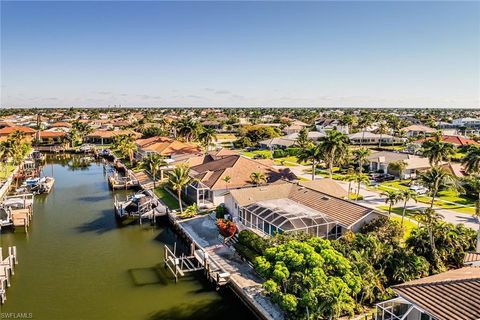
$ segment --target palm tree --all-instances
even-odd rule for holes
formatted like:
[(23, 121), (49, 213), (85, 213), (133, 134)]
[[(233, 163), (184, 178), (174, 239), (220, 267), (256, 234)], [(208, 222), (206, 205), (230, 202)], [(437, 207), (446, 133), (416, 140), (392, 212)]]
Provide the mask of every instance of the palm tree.
[(177, 195), (179, 204), (180, 212), (183, 213), (183, 209), (181, 197), (181, 193), (184, 188), (192, 182), (192, 178), (188, 175), (190, 170), (188, 166), (183, 165), (179, 165), (170, 172), (169, 176), (169, 180), (168, 182), (171, 188), (177, 192)]
[(441, 139), (441, 133), (438, 131), (433, 140), (427, 140), (422, 143), (422, 155), (428, 158), (431, 165), (436, 166), (442, 161), (448, 161), (451, 156), (455, 154), (455, 149), (452, 143), (444, 143)]
[(429, 189), (429, 193), (432, 198), (430, 205), (430, 209), (433, 209), (433, 205), (439, 191), (446, 189), (450, 189), (457, 190), (461, 189), (458, 182), (456, 178), (449, 173), (446, 169), (439, 167), (432, 167), (429, 171), (424, 172), (419, 175), (419, 180), (420, 184)]
[(163, 170), (160, 168), (166, 165), (166, 163), (162, 157), (158, 154), (152, 154), (147, 157), (145, 157), (142, 161), (142, 166), (152, 174), (153, 178), (153, 185), (155, 189), (156, 187), (156, 181), (157, 173), (160, 169), (161, 175), (161, 180), (163, 180)]
[(72, 126), (71, 130), (74, 130), (76, 133), (77, 137), (81, 145), (83, 142), (83, 138), (93, 131), (93, 129), (88, 123), (80, 122), (79, 120), (75, 120), (77, 121), (72, 122)]
[(134, 141), (133, 141), (126, 139), (121, 141), (120, 142), (118, 148), (120, 152), (124, 157), (128, 157), (129, 159), (130, 164), (133, 165), (134, 158), (134, 154), (137, 149), (137, 146)]
[(468, 149), (466, 154), (462, 160), (462, 162), (464, 166), (467, 173), (471, 173), (480, 174), (480, 147), (476, 146), (470, 146)]
[(300, 150), (300, 151), (297, 156), (299, 162), (306, 162), (311, 161), (312, 169), (312, 180), (315, 180), (315, 174), (316, 166), (321, 156), (321, 151), (319, 145), (310, 144), (307, 148)]
[(394, 205), (400, 200), (401, 200), (401, 195), (395, 190), (393, 191), (386, 191), (382, 193), (383, 194), (381, 195), (386, 197), (385, 202), (387, 204), (389, 204), (388, 214), (391, 215), (392, 207)]
[(354, 182), (358, 183), (357, 184), (357, 188), (356, 199), (358, 202), (359, 198), (361, 182), (367, 185), (370, 184), (370, 180), (367, 174), (363, 173), (356, 173), (354, 176)]
[(377, 128), (376, 133), (380, 135), (379, 143), (379, 147), (381, 147), (382, 137), (384, 134), (388, 133), (388, 126), (385, 122), (381, 122), (379, 125), (378, 130)]
[(253, 184), (254, 184), (257, 186), (267, 182), (267, 178), (265, 174), (263, 172), (257, 171), (251, 173), (250, 178)]
[(186, 142), (189, 142), (193, 140), (197, 135), (199, 130), (198, 129), (198, 124), (193, 120), (189, 118), (185, 118), (180, 120), (177, 124), (177, 128), (176, 129), (178, 133), (181, 137), (185, 138)]
[(355, 181), (355, 176), (356, 174), (353, 168), (351, 167), (350, 166), (347, 170), (347, 172), (344, 180), (349, 182), (348, 183), (347, 198), (348, 199), (350, 199), (351, 183)]
[(203, 128), (203, 129), (198, 135), (198, 139), (204, 147), (206, 152), (208, 152), (209, 147), (212, 143), (213, 141), (217, 141), (217, 137), (216, 132), (214, 129), (210, 128)]
[(336, 130), (330, 130), (324, 140), (319, 144), (319, 147), (324, 160), (328, 168), (330, 179), (333, 175), (333, 169), (334, 165), (343, 163), (348, 153), (348, 137), (344, 134)]
[(409, 189), (404, 189), (406, 190), (401, 190), (399, 196), (399, 200), (403, 200), (404, 202), (402, 213), (401, 225), (403, 226), (405, 214), (406, 214), (406, 210), (407, 202), (410, 200), (415, 200), (413, 201), (417, 202), (417, 195), (414, 191)]
[(359, 145), (363, 146), (364, 137), (366, 128), (368, 128), (373, 123), (373, 119), (371, 115), (368, 113), (363, 113), (358, 124), (358, 127), (362, 129), (362, 137), (361, 144)]
[(363, 165), (367, 160), (367, 159), (370, 154), (371, 153), (369, 149), (365, 147), (360, 147), (360, 148), (353, 151), (354, 159), (354, 161), (358, 163), (359, 167), (358, 169), (359, 173), (362, 173), (363, 171)]
[(25, 132), (19, 130), (15, 130), (8, 136), (8, 140), (9, 140), (15, 143), (15, 144), (19, 144), (24, 140), (26, 136)]
[(231, 177), (227, 175), (228, 176), (226, 176), (222, 179), (226, 184), (226, 188), (228, 191), (228, 186), (231, 181)]
[(438, 256), (435, 245), (435, 241), (433, 231), (434, 226), (444, 217), (431, 208), (427, 208), (424, 210), (417, 210), (414, 215), (415, 218), (418, 222), (423, 224), (427, 229), (429, 235), (429, 239), (433, 257), (435, 262), (439, 263)]

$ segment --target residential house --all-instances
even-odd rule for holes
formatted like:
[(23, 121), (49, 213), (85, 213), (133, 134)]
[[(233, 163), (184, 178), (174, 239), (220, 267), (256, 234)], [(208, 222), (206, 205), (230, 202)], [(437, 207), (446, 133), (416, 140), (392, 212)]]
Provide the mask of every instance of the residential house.
[(342, 125), (338, 119), (322, 118), (315, 120), (315, 126), (317, 130), (317, 131), (325, 133), (334, 129), (335, 129), (345, 134), (349, 134), (349, 127), (346, 125)]
[(265, 140), (259, 142), (259, 147), (262, 149), (267, 149), (271, 150), (278, 149), (283, 149), (293, 147), (295, 146), (296, 142), (295, 140), (286, 138), (285, 137), (277, 137)]
[(283, 129), (283, 132), (287, 135), (288, 135), (300, 132), (303, 129), (309, 126), (305, 123), (299, 120), (293, 120), (291, 124)]
[(435, 129), (422, 125), (411, 125), (401, 129), (401, 131), (405, 131), (408, 138), (409, 137), (414, 137), (426, 135), (430, 134), (434, 134), (436, 131)]
[[(381, 151), (373, 153), (367, 157), (367, 164), (370, 172), (377, 172), (394, 174), (396, 176), (402, 179), (413, 178), (420, 172), (427, 170), (431, 167), (428, 158), (418, 156), (409, 154), (396, 152), (386, 151)], [(390, 163), (400, 161), (404, 162), (406, 166), (402, 172), (397, 172), (389, 168)]]
[(372, 209), (312, 188), (308, 186), (285, 182), (270, 185), (244, 189), (232, 190), (226, 200), (226, 208), (241, 228), (248, 228), (266, 236), (278, 233), (304, 232), (316, 236), (332, 239), (336, 239), (349, 230), (356, 233), (364, 224), (384, 215)]
[(480, 267), (480, 252), (470, 252), (466, 254), (464, 260), (464, 265), (469, 266)]
[(149, 138), (136, 140), (137, 149), (138, 149), (135, 156), (137, 160), (141, 160), (146, 156), (153, 154), (158, 154), (165, 158), (176, 160), (184, 159), (190, 157), (198, 155), (202, 153), (201, 147), (195, 144), (187, 143), (172, 139), (167, 137), (162, 137), (157, 136)]
[(9, 135), (16, 131), (19, 131), (25, 134), (25, 139), (27, 140), (31, 140), (35, 137), (36, 130), (33, 129), (29, 127), (23, 126), (9, 126), (1, 129), (0, 130), (0, 140), (2, 141), (7, 139)]
[(461, 118), (452, 120), (452, 125), (458, 128), (462, 127), (471, 128), (480, 128), (480, 120), (479, 118), (465, 117), (466, 118)]
[(480, 319), (480, 267), (469, 266), (458, 269), (452, 270), (416, 280), (393, 286), (392, 288), (397, 297), (377, 304), (376, 316), (375, 320), (476, 320)]
[[(231, 155), (216, 160), (210, 161), (191, 167), (190, 170), (191, 177), (195, 180), (186, 189), (184, 193), (190, 200), (195, 202), (202, 207), (210, 207), (217, 206), (225, 202), (225, 196), (230, 190), (255, 186), (251, 179), (252, 172), (260, 172), (265, 175), (267, 183), (276, 183), (283, 180), (295, 180), (296, 176), (288, 169), (278, 169), (269, 164), (272, 161), (258, 161), (239, 155)], [(225, 177), (230, 177), (229, 182), (225, 181)]]
[(403, 140), (402, 138), (398, 138), (387, 134), (382, 134), (382, 135), (371, 132), (363, 132), (359, 132), (352, 134), (348, 135), (349, 139), (352, 144), (379, 144), (380, 142), (385, 145), (389, 145), (402, 142)]
[(55, 145), (63, 144), (67, 141), (67, 136), (65, 132), (57, 131), (37, 131), (35, 141), (36, 139), (36, 143), (42, 144)]
[[(480, 146), (480, 143), (472, 139), (456, 135), (442, 135), (440, 139), (442, 142), (449, 143), (453, 144), (456, 148), (465, 147), (471, 145)], [(432, 140), (436, 138), (434, 137), (425, 137), (427, 138), (420, 139), (415, 142), (420, 143), (422, 143), (427, 140)]]
[(88, 143), (100, 145), (108, 145), (112, 143), (115, 137), (116, 136), (133, 134), (135, 138), (137, 138), (141, 136), (141, 134), (133, 131), (131, 130), (96, 130), (86, 136), (84, 140), (85, 143)]

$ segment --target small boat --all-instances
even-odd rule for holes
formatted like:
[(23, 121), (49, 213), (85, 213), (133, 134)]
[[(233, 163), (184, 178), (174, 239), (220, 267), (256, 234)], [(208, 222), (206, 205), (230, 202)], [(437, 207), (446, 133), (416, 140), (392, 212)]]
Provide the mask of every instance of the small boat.
[(129, 217), (138, 217), (147, 216), (152, 214), (154, 210), (158, 205), (157, 201), (149, 194), (145, 191), (141, 191), (129, 197), (124, 201), (118, 201), (115, 199), (114, 205), (115, 209), (115, 213), (117, 217), (123, 220)]
[(99, 154), (100, 156), (104, 157), (108, 157), (112, 155), (111, 151), (108, 149), (104, 149), (100, 151)]
[(35, 194), (38, 194), (49, 193), (53, 187), (55, 180), (53, 177), (49, 177), (45, 176), (46, 177), (36, 178), (30, 178), (25, 180), (25, 188), (31, 192)]

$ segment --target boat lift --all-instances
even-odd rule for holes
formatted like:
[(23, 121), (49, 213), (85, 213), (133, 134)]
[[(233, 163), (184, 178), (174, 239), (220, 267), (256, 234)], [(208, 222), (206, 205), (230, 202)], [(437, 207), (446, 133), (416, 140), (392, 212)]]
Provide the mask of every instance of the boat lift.
[(11, 285), (10, 281), (10, 277), (14, 275), (14, 268), (18, 263), (16, 246), (8, 247), (8, 256), (3, 259), (3, 251), (0, 246), (0, 304), (4, 304), (6, 300), (6, 289)]

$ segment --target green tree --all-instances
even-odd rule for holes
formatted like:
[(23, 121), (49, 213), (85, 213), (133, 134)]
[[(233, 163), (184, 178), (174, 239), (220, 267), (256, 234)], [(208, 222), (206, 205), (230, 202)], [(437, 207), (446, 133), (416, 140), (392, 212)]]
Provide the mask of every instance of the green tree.
[(189, 175), (190, 170), (188, 166), (180, 165), (175, 168), (169, 173), (169, 178), (168, 182), (170, 186), (173, 190), (177, 192), (179, 206), (181, 213), (183, 213), (183, 209), (181, 195), (182, 190), (186, 187), (192, 182), (192, 178)]
[(312, 180), (315, 180), (316, 166), (322, 154), (322, 151), (319, 145), (310, 144), (307, 148), (300, 150), (298, 154), (297, 155), (299, 162), (311, 162), (311, 166), (312, 174), (311, 172)]
[(388, 164), (388, 171), (391, 172), (397, 173), (399, 178), (402, 179), (402, 174), (405, 169), (406, 169), (407, 165), (403, 160), (399, 160), (397, 161), (393, 161)]
[(336, 130), (330, 130), (324, 140), (319, 144), (319, 148), (323, 159), (328, 168), (330, 179), (333, 175), (333, 166), (341, 164), (346, 160), (348, 153), (348, 137), (344, 134)]
[(163, 172), (162, 167), (167, 165), (167, 164), (163, 158), (158, 154), (152, 154), (142, 159), (142, 167), (151, 173), (153, 178), (153, 184), (154, 188), (156, 188), (156, 184), (157, 174), (159, 170), (161, 173), (161, 180), (163, 180)]
[(421, 185), (429, 189), (429, 194), (432, 198), (430, 205), (430, 208), (433, 209), (434, 203), (439, 191), (450, 189), (457, 190), (461, 189), (461, 188), (456, 178), (452, 175), (445, 169), (440, 167), (433, 167), (427, 171), (420, 174), (418, 179)]
[(415, 219), (421, 223), (426, 227), (428, 232), (432, 255), (436, 266), (439, 266), (439, 260), (436, 249), (434, 236), (433, 232), (433, 228), (435, 224), (439, 222), (444, 217), (432, 208), (427, 208), (424, 210), (417, 210), (414, 214)]
[(475, 212), (474, 216), (476, 217), (478, 224), (479, 222), (479, 227), (477, 231), (476, 252), (480, 252), (480, 175), (478, 174), (477, 174), (465, 179), (466, 186), (467, 184), (468, 189), (477, 194), (477, 197), (475, 201)]
[(367, 174), (363, 173), (356, 173), (354, 177), (354, 182), (357, 183), (357, 187), (356, 200), (358, 201), (360, 196), (360, 192), (361, 184), (369, 185), (370, 184), (370, 180)]
[(214, 129), (210, 128), (203, 128), (198, 135), (198, 140), (200, 141), (206, 152), (208, 152), (210, 144), (211, 146), (213, 142), (213, 141), (217, 141), (217, 137), (216, 132)]
[(464, 166), (467, 173), (474, 174), (480, 174), (480, 147), (476, 146), (470, 146), (468, 149), (466, 154), (462, 160), (462, 162)]
[(388, 213), (390, 216), (392, 209), (393, 205), (395, 205), (400, 199), (401, 201), (401, 197), (400, 193), (395, 190), (389, 191), (382, 192), (382, 196), (386, 196), (385, 203), (389, 205)]
[(358, 164), (359, 168), (358, 167), (358, 172), (361, 173), (363, 172), (363, 168), (364, 164), (368, 159), (368, 157), (370, 154), (371, 153), (369, 149), (365, 147), (361, 147), (353, 151), (354, 159), (354, 161)]
[(401, 190), (399, 194), (399, 199), (403, 201), (404, 201), (402, 212), (401, 226), (403, 227), (405, 214), (406, 214), (406, 210), (407, 204), (409, 200), (415, 200), (413, 201), (417, 202), (417, 194), (413, 190), (407, 189), (405, 190)]
[(455, 149), (453, 145), (449, 143), (444, 143), (441, 139), (441, 133), (438, 131), (433, 140), (427, 140), (422, 143), (422, 155), (428, 158), (431, 165), (436, 166), (442, 161), (448, 161), (455, 153)]
[(302, 128), (298, 134), (298, 137), (296, 141), (297, 145), (301, 148), (307, 148), (312, 142), (312, 141), (308, 136), (308, 129), (306, 128)]
[(383, 135), (388, 133), (388, 131), (389, 127), (388, 127), (387, 123), (383, 122), (380, 122), (378, 127), (376, 131), (376, 133), (380, 135), (379, 143), (379, 147), (381, 147), (382, 139)]
[(267, 182), (267, 179), (266, 174), (260, 171), (256, 171), (251, 173), (250, 178), (253, 184), (254, 184), (257, 186), (258, 186)]

